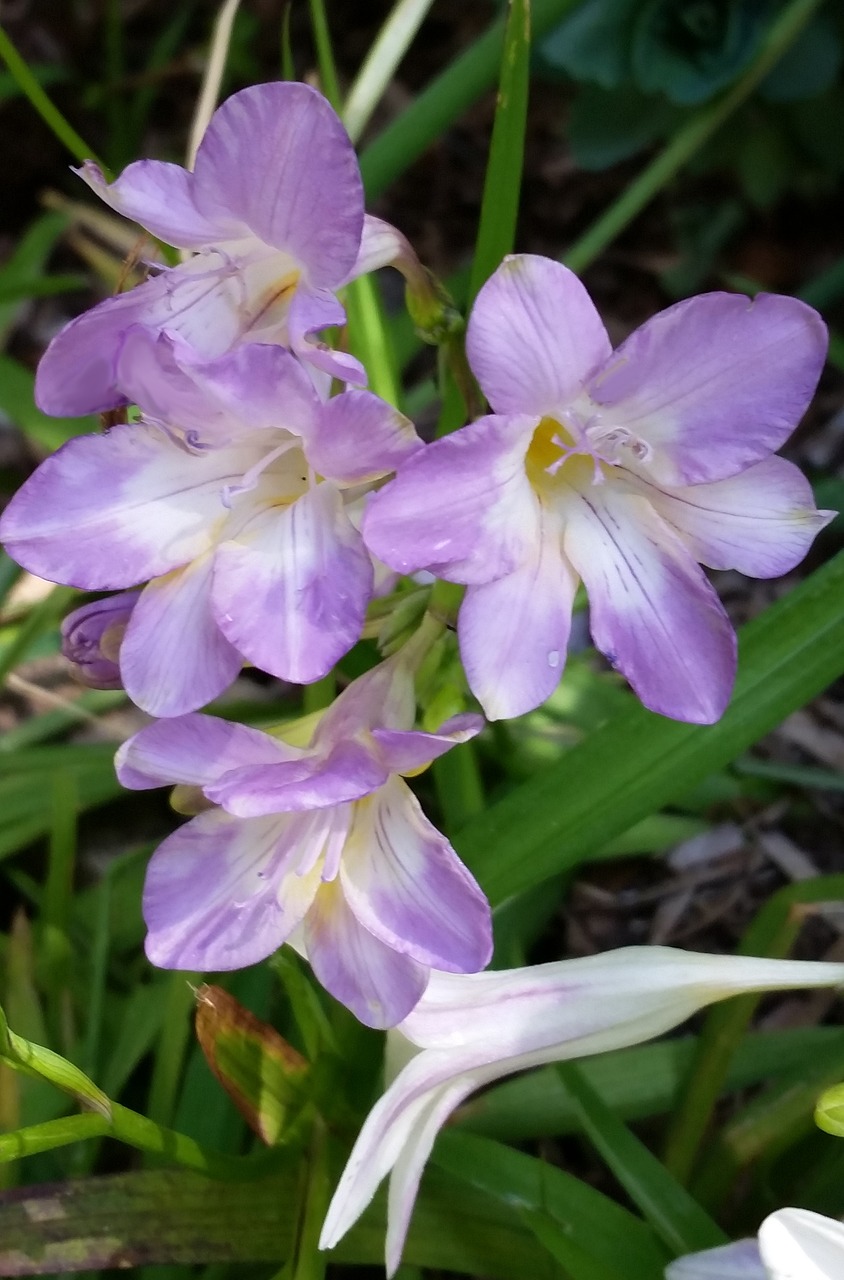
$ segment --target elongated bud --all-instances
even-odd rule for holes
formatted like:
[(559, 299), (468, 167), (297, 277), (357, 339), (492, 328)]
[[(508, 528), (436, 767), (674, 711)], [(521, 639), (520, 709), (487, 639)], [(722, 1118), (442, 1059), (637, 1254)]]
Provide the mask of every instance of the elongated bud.
[(61, 645), (63, 654), (73, 666), (73, 675), (82, 683), (92, 688), (103, 689), (119, 689), (123, 687), (119, 666), (119, 653), (122, 639), (140, 592), (136, 590), (124, 592), (84, 605), (67, 615), (61, 626)]

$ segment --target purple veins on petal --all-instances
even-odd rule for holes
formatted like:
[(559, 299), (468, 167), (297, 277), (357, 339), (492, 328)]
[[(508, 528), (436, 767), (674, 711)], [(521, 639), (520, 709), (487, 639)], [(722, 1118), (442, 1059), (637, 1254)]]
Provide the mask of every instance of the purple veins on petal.
[(724, 713), (735, 673), (735, 639), (729, 621), (698, 564), (772, 577), (797, 565), (829, 514), (817, 511), (808, 486), (792, 465), (774, 456), (808, 405), (824, 361), (827, 339), (823, 321), (809, 306), (787, 297), (714, 293), (683, 301), (651, 318), (614, 352), (594, 306), (577, 278), (562, 265), (537, 256), (519, 255), (506, 259), (479, 293), (467, 329), (467, 355), (494, 412), (400, 463), (395, 478), (370, 499), (362, 528), (371, 553), (398, 572), (428, 571), (468, 588), (458, 618), (458, 640), (469, 683), (489, 719), (527, 713), (550, 696), (562, 671), (575, 589), (581, 579), (589, 595), (594, 642), (625, 675), (648, 708), (693, 723), (710, 723)]

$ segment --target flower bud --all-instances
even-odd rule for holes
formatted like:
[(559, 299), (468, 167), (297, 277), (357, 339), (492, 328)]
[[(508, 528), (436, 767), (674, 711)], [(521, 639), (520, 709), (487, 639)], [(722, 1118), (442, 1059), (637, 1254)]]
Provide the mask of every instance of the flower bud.
[(118, 689), (123, 687), (119, 666), (119, 651), (125, 630), (140, 594), (139, 589), (120, 593), (86, 604), (68, 614), (61, 625), (61, 646), (63, 654), (73, 666), (73, 674), (82, 684), (99, 689)]

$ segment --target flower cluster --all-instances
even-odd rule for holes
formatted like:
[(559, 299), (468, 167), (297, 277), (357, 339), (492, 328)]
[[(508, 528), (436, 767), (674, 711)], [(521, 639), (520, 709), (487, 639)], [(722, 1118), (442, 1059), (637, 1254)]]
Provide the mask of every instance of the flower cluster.
[(297, 685), (323, 680), (358, 641), (386, 576), (425, 573), (465, 587), (456, 628), (468, 688), (488, 720), (517, 716), (541, 705), (563, 675), (575, 591), (585, 585), (594, 643), (654, 712), (699, 724), (717, 720), (729, 700), (735, 669), (735, 633), (701, 565), (771, 578), (797, 565), (825, 520), (797, 468), (775, 456), (810, 402), (826, 353), (825, 327), (813, 309), (791, 298), (714, 293), (675, 304), (614, 349), (584, 286), (561, 264), (527, 254), (507, 258), (479, 293), (467, 327), (466, 357), (492, 411), (430, 445), (398, 410), (367, 390), (362, 363), (323, 336), (346, 320), (339, 292), (357, 276), (393, 261), (408, 278), (412, 310), (431, 334), (443, 327), (442, 298), (399, 231), (365, 214), (358, 162), (340, 121), (322, 96), (304, 84), (274, 83), (239, 91), (214, 113), (192, 169), (140, 160), (110, 184), (91, 162), (79, 174), (104, 202), (180, 253), (136, 288), (103, 301), (57, 334), (41, 361), (35, 389), (40, 408), (58, 416), (108, 411), (119, 420), (102, 433), (75, 438), (42, 463), (3, 514), (0, 535), (10, 555), (39, 576), (89, 591), (118, 593), (77, 609), (63, 625), (64, 649), (88, 684), (124, 689), (154, 720), (119, 749), (117, 773), (130, 789), (169, 785), (188, 820), (152, 855), (143, 896), (150, 960), (165, 967), (221, 971), (259, 962), (288, 940), (305, 953), (318, 980), (365, 1024), (386, 1029), (414, 1053), (367, 1121), (329, 1214), (322, 1242), (332, 1246), (392, 1169), (388, 1261), (397, 1265), (419, 1177), (439, 1125), (470, 1090), (507, 1070), (649, 1037), (730, 991), (843, 980), (839, 968), (694, 957), (652, 949), (495, 975), (482, 973), (492, 954), (491, 912), (481, 889), (403, 780), (482, 729), (484, 717), (469, 709), (418, 729), (416, 682), (444, 630), (435, 609), (390, 633), (405, 642), (347, 686), (323, 713), (263, 731), (200, 712), (231, 685), (245, 663)]

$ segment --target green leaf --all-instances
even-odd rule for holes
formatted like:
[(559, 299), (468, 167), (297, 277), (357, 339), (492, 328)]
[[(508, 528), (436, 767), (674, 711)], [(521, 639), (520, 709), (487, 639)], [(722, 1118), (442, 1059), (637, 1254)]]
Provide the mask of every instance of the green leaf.
[(111, 1104), (108, 1098), (79, 1068), (51, 1050), (27, 1040), (11, 1031), (1, 1008), (0, 1011), (0, 1061), (15, 1070), (47, 1081), (74, 1098), (77, 1102), (107, 1119), (111, 1118)]
[(571, 1063), (560, 1063), (556, 1069), (576, 1103), (584, 1130), (625, 1190), (669, 1248), (678, 1255), (717, 1246), (726, 1242), (728, 1238), (702, 1208), (672, 1176), (663, 1165), (605, 1104), (589, 1083), (584, 1069)]
[[(422, 154), (425, 149), (443, 135), (451, 124), (487, 90), (493, 86), (500, 61), (503, 20), (498, 20), (462, 54), (428, 85), (398, 117), (361, 153), (361, 168), (368, 200), (373, 201)], [(579, 0), (533, 0), (532, 17), (534, 36), (538, 39), (553, 27)]]
[(630, 696), (628, 708), (567, 753), (559, 764), (520, 786), (458, 832), (453, 843), (477, 875), (494, 905), (588, 858), (636, 822), (664, 807), (740, 754), (795, 709), (811, 699), (844, 670), (844, 556), (843, 552), (740, 631), (739, 672), (733, 700), (719, 724), (694, 727), (663, 719), (645, 710)]
[(490, 1140), (448, 1129), (438, 1137), (431, 1159), (435, 1166), (489, 1197), (500, 1213), (515, 1208), (521, 1213), (542, 1214), (562, 1230), (579, 1253), (608, 1269), (616, 1269), (620, 1257), (624, 1259), (625, 1270), (623, 1280), (635, 1280), (639, 1277), (655, 1280), (661, 1276), (666, 1256), (650, 1228), (633, 1214), (584, 1182), (554, 1166)]
[(0, 353), (0, 411), (29, 438), (48, 450), (53, 450), (74, 436), (97, 429), (98, 423), (94, 417), (72, 418), (53, 418), (41, 412), (34, 403), (34, 374), (13, 358)]
[(531, 0), (509, 0), (496, 109), (485, 179), (478, 234), (475, 246), (469, 291), (469, 305), (473, 301), (485, 281), (496, 269), (505, 255), (513, 251), (520, 197), (529, 86), (529, 65), (531, 45)]
[(727, 0), (719, 4), (678, 3), (674, 0), (649, 0), (640, 8), (632, 35), (631, 53), (633, 74), (640, 89), (647, 93), (661, 92), (676, 103), (694, 105), (704, 102), (738, 75), (754, 55), (766, 23), (767, 14), (765, 5), (749, 5), (743, 0)]

